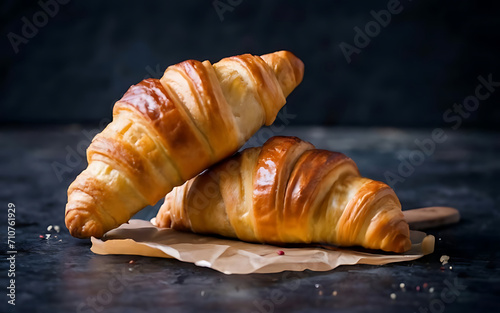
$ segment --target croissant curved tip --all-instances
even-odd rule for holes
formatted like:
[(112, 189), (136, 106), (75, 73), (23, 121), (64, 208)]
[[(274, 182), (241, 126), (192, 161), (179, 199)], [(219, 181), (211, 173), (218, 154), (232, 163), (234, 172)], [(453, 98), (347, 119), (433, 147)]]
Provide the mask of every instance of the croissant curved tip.
[(301, 83), (303, 79), (304, 73), (304, 63), (296, 56), (291, 52), (289, 51), (283, 50), (276, 53), (281, 56), (283, 58), (288, 60), (292, 66), (294, 72), (295, 80), (297, 85)]
[(386, 251), (394, 252), (399, 253), (403, 253), (411, 249), (412, 244), (411, 244), (409, 227), (405, 220), (400, 220), (391, 230), (389, 234), (388, 233), (382, 242), (380, 249)]
[(403, 253), (411, 249), (411, 242), (409, 237), (405, 234), (399, 234), (391, 241), (381, 247), (382, 250), (387, 251), (399, 253)]
[(275, 52), (263, 55), (261, 57), (273, 70), (279, 82), (285, 96), (288, 96), (302, 81), (304, 73), (304, 65), (302, 61), (296, 56), (292, 53), (285, 50)]
[(156, 218), (155, 221), (155, 226), (161, 228), (170, 228), (171, 226), (171, 217), (170, 212), (168, 209), (163, 206), (162, 207), (158, 213)]
[(99, 238), (103, 236), (104, 232), (102, 225), (96, 221), (88, 218), (85, 214), (80, 213), (76, 210), (73, 209), (66, 212), (65, 223), (70, 233), (74, 237), (83, 239), (93, 237)]

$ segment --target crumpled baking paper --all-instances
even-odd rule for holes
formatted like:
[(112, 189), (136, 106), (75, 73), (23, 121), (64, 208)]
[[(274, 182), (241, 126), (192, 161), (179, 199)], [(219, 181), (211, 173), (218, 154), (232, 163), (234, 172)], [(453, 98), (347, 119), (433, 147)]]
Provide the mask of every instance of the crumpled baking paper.
[[(325, 271), (333, 269), (341, 265), (364, 264), (380, 265), (389, 263), (414, 260), (434, 251), (434, 236), (411, 230), (412, 249), (404, 254), (395, 254), (366, 250), (341, 248), (321, 245), (294, 247), (279, 247), (270, 245), (249, 243), (236, 240), (200, 235), (155, 227), (151, 222), (142, 220), (133, 219), (117, 228), (106, 233), (102, 240), (91, 237), (92, 243), (91, 251), (97, 254), (115, 254), (136, 255), (167, 258), (173, 258), (203, 267), (208, 267), (226, 274), (273, 273), (285, 271), (302, 271), (307, 269), (315, 271)], [(283, 251), (283, 255), (277, 253)]]

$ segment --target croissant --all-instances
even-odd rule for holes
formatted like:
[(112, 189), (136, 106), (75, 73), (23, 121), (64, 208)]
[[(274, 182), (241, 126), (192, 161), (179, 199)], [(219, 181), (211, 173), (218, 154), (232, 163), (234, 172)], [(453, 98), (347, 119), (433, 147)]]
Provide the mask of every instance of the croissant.
[(270, 125), (275, 119), (290, 92), (301, 82), (303, 75), (303, 63), (290, 52), (281, 51), (260, 56), (247, 54), (226, 58), (212, 65), (209, 61), (202, 62), (190, 60), (168, 67), (161, 79), (147, 79), (131, 87), (113, 107), (113, 120), (100, 134), (96, 135), (87, 151), (88, 166), (69, 187), (65, 216), (66, 225), (73, 236), (83, 238), (92, 236), (100, 237), (106, 232), (129, 220), (132, 215), (148, 205), (153, 205), (175, 187), (180, 185), (212, 165), (236, 152), (263, 124)]
[(205, 234), (216, 234), (246, 241), (275, 244), (298, 243), (326, 243), (341, 246), (356, 246), (400, 253), (410, 249), (409, 227), (402, 214), (400, 202), (392, 189), (384, 183), (361, 177), (355, 162), (341, 153), (316, 149), (312, 144), (295, 137), (272, 137), (261, 147), (249, 148), (225, 160), (179, 187), (174, 188), (167, 196), (155, 219), (156, 226), (169, 227), (179, 230)]

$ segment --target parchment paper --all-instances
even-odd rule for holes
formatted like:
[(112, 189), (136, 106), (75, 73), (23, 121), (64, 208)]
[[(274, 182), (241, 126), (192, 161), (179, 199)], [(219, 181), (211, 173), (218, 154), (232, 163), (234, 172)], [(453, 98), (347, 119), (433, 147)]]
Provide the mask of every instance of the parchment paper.
[[(241, 241), (181, 232), (170, 229), (164, 229), (158, 228), (148, 221), (134, 219), (116, 229), (106, 233), (102, 240), (91, 237), (92, 243), (91, 251), (97, 254), (115, 254), (136, 255), (169, 258), (175, 258), (181, 261), (192, 263), (198, 266), (208, 267), (226, 274), (273, 273), (287, 270), (294, 271), (302, 271), (306, 269), (317, 271), (325, 271), (333, 269), (341, 265), (364, 264), (380, 265), (389, 263), (414, 260), (434, 251), (434, 237), (421, 232), (411, 231), (412, 249), (404, 254), (392, 254), (379, 251), (358, 251), (361, 249), (350, 249), (327, 246), (279, 247), (270, 245), (246, 243)], [(283, 251), (284, 255), (279, 255), (277, 251)]]

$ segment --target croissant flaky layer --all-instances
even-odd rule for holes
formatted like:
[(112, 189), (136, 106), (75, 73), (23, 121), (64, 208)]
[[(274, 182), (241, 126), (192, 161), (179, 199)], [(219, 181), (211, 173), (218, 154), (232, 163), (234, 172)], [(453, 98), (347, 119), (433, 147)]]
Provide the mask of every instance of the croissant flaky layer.
[(355, 164), (351, 159), (340, 153), (317, 149), (311, 144), (294, 137), (272, 137), (261, 147), (249, 148), (225, 160), (169, 193), (156, 218), (156, 225), (205, 234), (216, 234), (248, 241), (276, 244), (295, 243), (325, 243), (343, 246), (357, 246), (401, 253), (410, 249), (409, 229), (401, 210), (400, 202), (392, 189), (384, 183), (361, 177)]
[(226, 58), (214, 64), (190, 60), (168, 67), (161, 79), (147, 79), (131, 87), (113, 108), (113, 121), (99, 134), (95, 137), (87, 151), (88, 166), (69, 187), (66, 211), (66, 225), (73, 236), (82, 238), (93, 236), (100, 237), (106, 232), (129, 220), (131, 216), (147, 205), (153, 205), (170, 191), (210, 166), (234, 153), (264, 124), (269, 125), (273, 122), (290, 92), (301, 82), (303, 75), (303, 63), (290, 52), (281, 51), (261, 56), (243, 55)]

